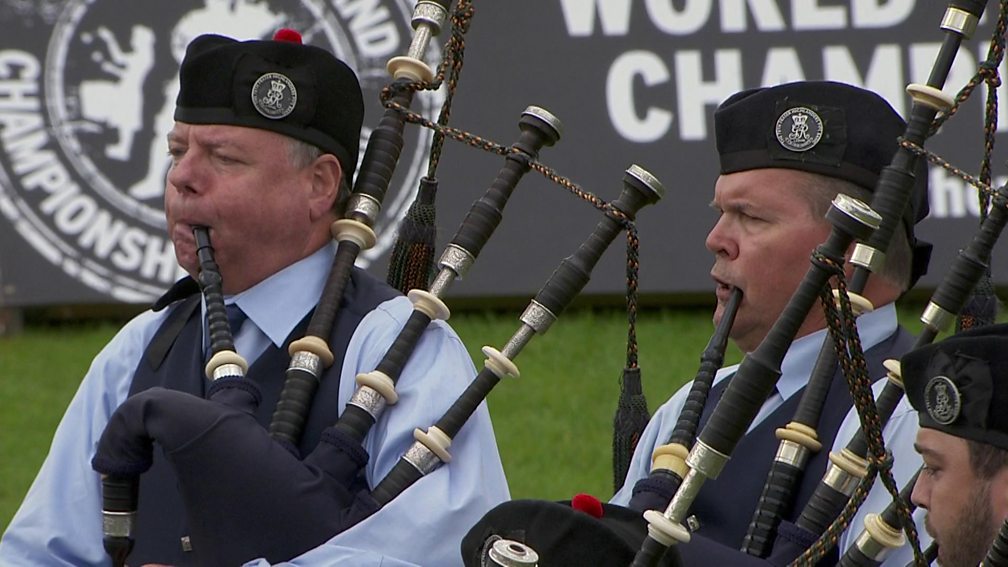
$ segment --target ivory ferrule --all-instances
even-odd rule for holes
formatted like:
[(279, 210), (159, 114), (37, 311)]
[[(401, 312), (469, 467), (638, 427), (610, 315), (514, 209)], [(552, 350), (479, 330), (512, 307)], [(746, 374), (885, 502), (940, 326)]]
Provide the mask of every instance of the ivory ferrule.
[(939, 27), (944, 30), (954, 32), (959, 34), (965, 38), (970, 38), (974, 32), (978, 22), (978, 18), (972, 14), (964, 10), (950, 6), (946, 10)]
[(885, 253), (861, 242), (856, 244), (850, 260), (853, 265), (862, 267), (873, 273), (877, 273), (883, 266), (885, 262)]
[(414, 305), (414, 309), (422, 313), (432, 320), (448, 320), (450, 317), (450, 311), (446, 304), (435, 295), (427, 291), (420, 289), (411, 289), (406, 295)]
[(132, 537), (133, 528), (135, 521), (136, 512), (124, 512), (108, 511), (102, 510), (102, 519), (103, 535), (107, 537)]
[(481, 350), (487, 358), (485, 361), (484, 366), (495, 374), (499, 379), (503, 379), (507, 377), (519, 377), (520, 373), (519, 369), (514, 363), (495, 348), (488, 346), (484, 346)]
[(902, 382), (901, 366), (899, 361), (895, 359), (887, 359), (883, 362), (883, 366), (887, 369), (887, 374), (886, 376), (887, 380), (902, 390), (905, 389), (903, 381)]
[(854, 544), (868, 558), (880, 562), (894, 549), (901, 547), (906, 542), (902, 532), (890, 526), (877, 514), (867, 514), (865, 520), (865, 528)]
[(920, 318), (921, 322), (930, 327), (940, 332), (948, 328), (951, 323), (954, 319), (956, 315), (930, 301)]
[(348, 402), (348, 405), (353, 405), (363, 410), (373, 417), (376, 421), (387, 404), (385, 397), (371, 387), (362, 385), (358, 387)]
[(864, 459), (845, 448), (839, 453), (829, 453), (830, 463), (823, 478), (823, 483), (836, 491), (849, 497), (863, 478), (867, 475), (867, 464)]
[(775, 461), (800, 469), (804, 468), (810, 454), (809, 450), (799, 443), (789, 440), (782, 440), (779, 445), (775, 457)]
[(556, 320), (557, 316), (539, 302), (532, 300), (520, 317), (521, 321), (533, 329), (537, 333), (541, 334), (545, 333), (548, 329)]
[[(462, 279), (476, 259), (470, 252), (455, 244), (449, 244), (443, 252), (438, 264), (440, 269), (437, 280), (443, 277), (447, 277), (444, 272), (448, 268), (452, 273), (450, 277)], [(434, 290), (433, 284), (430, 290)]]
[(666, 547), (680, 543), (688, 543), (691, 537), (691, 533), (680, 524), (670, 519), (666, 516), (654, 510), (649, 510), (644, 513), (644, 517), (648, 522), (648, 533), (651, 538)]
[(354, 193), (350, 197), (346, 206), (346, 213), (343, 217), (358, 220), (369, 226), (373, 226), (376, 219), (381, 209), (381, 204), (371, 196), (363, 193)]

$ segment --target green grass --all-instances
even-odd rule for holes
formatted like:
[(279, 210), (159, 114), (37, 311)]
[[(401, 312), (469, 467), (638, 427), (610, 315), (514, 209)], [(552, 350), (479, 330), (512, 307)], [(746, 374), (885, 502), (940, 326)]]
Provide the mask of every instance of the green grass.
[[(501, 382), (488, 398), (498, 442), (513, 498), (565, 499), (580, 491), (606, 498), (612, 493), (611, 450), (612, 420), (626, 354), (626, 319), (622, 311), (568, 311), (544, 334), (533, 339), (516, 359), (522, 377)], [(46, 454), (54, 429), (93, 356), (117, 329), (114, 323), (63, 326), (29, 326), (21, 336), (0, 338), (0, 530), (7, 526)], [(638, 317), (639, 362), (649, 406), (652, 411), (697, 371), (700, 355), (711, 333), (709, 309), (646, 310)], [(518, 313), (495, 314), (467, 312), (454, 315), (451, 321), (468, 346), (478, 368), (482, 365), (481, 345), (501, 347), (518, 328)], [(901, 309), (901, 320), (913, 330), (918, 329), (919, 305)], [(727, 353), (726, 364), (739, 361), (740, 355), (734, 348)]]

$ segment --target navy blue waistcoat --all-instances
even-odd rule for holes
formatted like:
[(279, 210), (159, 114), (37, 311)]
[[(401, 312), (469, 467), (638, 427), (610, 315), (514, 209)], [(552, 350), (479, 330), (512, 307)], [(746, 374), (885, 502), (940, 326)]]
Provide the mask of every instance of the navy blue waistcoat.
[[(155, 386), (183, 391), (204, 398), (208, 384), (203, 371), (203, 327), (199, 312), (199, 296), (195, 295), (173, 304), (172, 309), (150, 343), (136, 370), (129, 394), (134, 394)], [(155, 448), (153, 467), (141, 477), (134, 550), (128, 557), (129, 564), (163, 563), (178, 566), (191, 564), (182, 542), (186, 535), (183, 504), (176, 488), (177, 483), (173, 469), (168, 465), (160, 448)], [(344, 291), (329, 342), (336, 361), (323, 375), (306, 423), (299, 448), (302, 455), (308, 454), (318, 443), (322, 429), (336, 422), (342, 408), (338, 407), (339, 377), (347, 344), (363, 317), (381, 303), (399, 295), (397, 291), (355, 267)], [(264, 428), (268, 426), (280, 394), (290, 358), (285, 345), (304, 335), (310, 313), (285, 341), (283, 350), (271, 345), (250, 367), (245, 377), (258, 385), (263, 397), (255, 418)]]
[[(775, 435), (776, 429), (786, 426), (792, 419), (801, 397), (801, 390), (795, 394), (745, 436), (737, 445), (725, 467), (717, 478), (704, 483), (690, 510), (699, 522), (697, 533), (734, 549), (739, 549), (757, 504), (779, 443)], [(853, 404), (846, 382), (838, 369), (833, 381), (816, 431), (824, 449), (812, 455), (806, 467), (793, 509), (784, 519), (792, 521), (798, 516), (823, 476), (828, 460), (828, 454), (841, 423)], [(870, 377), (877, 377), (886, 374), (882, 362), (889, 358), (898, 358), (913, 347), (914, 338), (902, 328), (897, 332), (864, 353)], [(720, 394), (730, 380), (723, 380), (712, 390), (704, 409), (702, 422), (712, 410)]]

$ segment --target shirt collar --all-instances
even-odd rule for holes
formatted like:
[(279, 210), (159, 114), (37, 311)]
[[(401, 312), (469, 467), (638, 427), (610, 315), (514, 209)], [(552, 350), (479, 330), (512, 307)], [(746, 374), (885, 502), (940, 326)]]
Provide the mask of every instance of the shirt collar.
[[(823, 329), (795, 340), (781, 363), (782, 376), (777, 385), (777, 389), (785, 400), (805, 386), (813, 369), (827, 334), (827, 329)], [(856, 320), (860, 340), (863, 350), (867, 350), (896, 332), (897, 324), (895, 305), (890, 303), (861, 315)]]
[[(827, 334), (826, 329), (822, 329), (793, 341), (781, 363), (782, 376), (775, 387), (785, 401), (806, 385)], [(889, 303), (872, 311), (860, 315), (856, 322), (862, 347), (865, 351), (878, 344), (897, 331), (897, 322), (895, 304)], [(720, 369), (716, 375), (715, 382), (735, 373), (739, 364)]]
[(315, 306), (322, 292), (335, 249), (334, 245), (330, 243), (307, 257), (274, 274), (251, 288), (233, 296), (227, 303), (236, 303), (248, 317), (269, 339), (275, 345), (280, 347), (295, 328)]

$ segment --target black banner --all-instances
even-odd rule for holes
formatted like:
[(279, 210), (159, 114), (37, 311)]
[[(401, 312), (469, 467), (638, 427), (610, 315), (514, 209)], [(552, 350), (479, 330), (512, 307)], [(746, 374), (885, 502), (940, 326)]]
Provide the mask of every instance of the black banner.
[[(864, 86), (885, 96), (902, 115), (909, 110), (905, 84), (925, 81), (941, 41), (942, 3), (908, 0), (477, 0), (451, 124), (508, 146), (517, 138), (520, 113), (528, 105), (544, 106), (565, 124), (559, 144), (541, 151), (541, 161), (604, 200), (618, 195), (624, 170), (636, 162), (665, 183), (666, 199), (640, 214), (641, 292), (662, 294), (710, 291), (710, 258), (703, 241), (716, 216), (708, 208), (717, 171), (710, 116), (720, 100), (741, 89), (801, 79), (832, 79)], [(331, 49), (359, 72), (368, 105), (368, 124), (373, 127), (381, 113), (378, 92), (387, 80), (385, 61), (407, 50), (413, 2), (389, 0), (196, 0), (161, 2), (122, 0), (2, 1), (0, 9), (0, 142), (0, 305), (149, 301), (181, 274), (164, 231), (161, 201), (167, 163), (165, 135), (171, 126), (179, 60), (189, 39), (207, 31), (240, 38), (269, 37), (278, 27), (298, 28), (309, 42)], [(595, 223), (597, 211), (532, 171), (517, 188), (500, 227), (467, 277), (451, 290), (454, 296), (530, 296)], [(978, 224), (976, 192), (940, 168), (931, 167), (930, 217), (917, 234), (936, 245), (930, 272), (919, 285), (933, 287)], [(503, 159), (452, 141), (446, 146), (439, 169), (438, 220), (440, 245), (450, 239), (468, 207), (488, 187)], [(404, 213), (427, 166), (430, 132), (408, 125), (408, 144), (377, 228), (382, 240), (361, 260), (383, 275), (396, 219)], [(969, 172), (976, 173), (983, 148), (983, 89), (926, 145)], [(971, 40), (961, 49), (945, 91), (954, 95), (987, 56), (995, 5)], [(615, 249), (602, 258), (586, 293), (623, 294), (625, 267), (624, 255)], [(414, 106), (432, 117), (445, 94), (424, 93)], [(1008, 270), (994, 254), (994, 280), (1008, 284)], [(996, 183), (1003, 182), (1003, 152), (995, 148)], [(1008, 124), (1002, 115), (998, 139)]]

